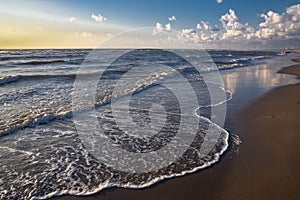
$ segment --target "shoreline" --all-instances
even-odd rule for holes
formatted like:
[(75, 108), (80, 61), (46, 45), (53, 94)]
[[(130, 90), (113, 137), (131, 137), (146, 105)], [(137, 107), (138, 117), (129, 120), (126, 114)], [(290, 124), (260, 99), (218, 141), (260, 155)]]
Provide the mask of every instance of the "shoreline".
[[(103, 200), (108, 199), (149, 199), (181, 199), (197, 199), (201, 198), (206, 199), (248, 199), (265, 197), (263, 199), (281, 199), (285, 197), (280, 194), (290, 194), (287, 188), (287, 193), (283, 192), (276, 195), (276, 191), (280, 191), (280, 188), (272, 190), (270, 188), (273, 182), (269, 181), (261, 181), (259, 176), (252, 176), (261, 171), (260, 167), (263, 167), (264, 172), (272, 171), (272, 173), (261, 177), (265, 180), (281, 172), (279, 165), (276, 171), (264, 168), (267, 161), (274, 164), (272, 158), (276, 159), (274, 156), (268, 159), (266, 158), (270, 155), (264, 154), (266, 161), (258, 155), (252, 152), (253, 148), (257, 151), (259, 149), (263, 150), (269, 146), (261, 141), (257, 143), (256, 139), (261, 140), (258, 133), (262, 130), (255, 130), (251, 129), (252, 125), (260, 124), (259, 127), (263, 126), (265, 122), (257, 122), (257, 107), (262, 102), (270, 102), (269, 98), (274, 99), (273, 96), (274, 91), (281, 90), (281, 88), (289, 87), (289, 85), (285, 86), (277, 87), (253, 102), (250, 102), (250, 105), (238, 112), (237, 116), (233, 116), (234, 119), (229, 119), (227, 127), (233, 127), (232, 133), (241, 133), (243, 143), (238, 151), (235, 146), (229, 147), (229, 152), (226, 151), (219, 161), (211, 167), (205, 169), (187, 176), (183, 176), (165, 180), (143, 189), (114, 188), (108, 188), (93, 195), (85, 196), (71, 196), (67, 195), (58, 197), (50, 198), (54, 199), (99, 199)], [(290, 196), (287, 198), (291, 199), (299, 197), (299, 193), (295, 185), (285, 186), (290, 188), (295, 196)], [(295, 72), (289, 70), (295, 70), (296, 66), (300, 69), (298, 65), (294, 65), (283, 69), (278, 72), (287, 73), (287, 69), (290, 74)], [(261, 164), (256, 167), (252, 165), (258, 162)], [(232, 153), (237, 150), (239, 153)], [(295, 87), (290, 90), (294, 91)], [(270, 93), (272, 97), (268, 97)], [(266, 95), (268, 99), (265, 101)], [(234, 121), (237, 117), (237, 121)]]
[[(253, 194), (248, 194), (243, 197), (246, 199), (300, 199), (300, 193), (299, 189), (300, 183), (300, 161), (298, 152), (299, 148), (300, 136), (300, 83), (296, 83), (275, 88), (252, 103), (244, 109), (238, 114), (242, 119), (244, 127), (244, 133), (248, 141), (247, 148), (254, 150), (251, 152), (246, 152), (245, 156), (250, 156), (252, 161), (248, 163), (247, 169), (252, 172), (256, 179), (257, 185), (252, 186), (251, 190)], [(300, 58), (293, 59), (291, 60), (298, 63), (291, 66), (285, 67), (277, 72), (280, 73), (292, 75), (299, 79), (300, 77)], [(251, 157), (254, 153), (256, 157)]]

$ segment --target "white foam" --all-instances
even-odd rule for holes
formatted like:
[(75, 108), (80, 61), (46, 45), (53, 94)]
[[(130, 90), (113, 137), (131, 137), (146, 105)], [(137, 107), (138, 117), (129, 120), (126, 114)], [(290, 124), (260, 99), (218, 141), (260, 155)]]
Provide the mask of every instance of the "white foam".
[[(69, 195), (89, 195), (94, 194), (104, 189), (112, 187), (135, 188), (143, 188), (148, 187), (158, 182), (166, 179), (185, 175), (206, 168), (219, 161), (220, 156), (225, 152), (228, 147), (228, 141), (229, 133), (218, 125), (206, 118), (195, 114), (202, 119), (212, 124), (225, 133), (224, 138), (224, 145), (220, 152), (216, 152), (213, 159), (200, 166), (194, 168), (190, 170), (183, 171), (179, 173), (168, 175), (162, 175), (159, 177), (157, 177), (150, 181), (139, 185), (129, 184), (131, 183), (121, 184), (116, 184), (110, 183), (109, 179), (102, 183), (92, 189), (88, 189), (87, 187), (80, 188), (83, 190), (81, 191), (75, 190), (60, 190), (54, 191), (44, 196), (37, 197), (33, 197), (30, 199), (47, 199), (54, 196)], [(34, 125), (47, 122), (52, 120), (57, 117), (61, 117), (71, 114), (67, 111), (59, 110), (56, 115), (52, 114), (39, 118), (35, 121)], [(161, 78), (169, 73), (162, 73), (150, 78), (143, 83), (143, 85), (152, 84), (156, 82), (157, 78)], [(212, 105), (206, 105), (209, 106), (217, 106), (222, 104), (232, 99), (232, 92), (225, 90), (225, 87), (220, 85), (221, 89), (229, 93), (229, 98), (221, 102), (216, 103)], [(66, 162), (67, 167), (66, 171), (69, 177), (75, 169), (71, 162)], [(24, 153), (28, 155), (32, 155), (32, 153), (30, 152), (9, 148), (10, 151), (18, 151)], [(51, 167), (57, 168), (60, 166), (55, 164)], [(88, 158), (86, 156), (86, 163), (89, 164)], [(65, 162), (67, 161), (62, 161)]]
[(6, 149), (11, 152), (17, 152), (25, 154), (29, 156), (35, 155), (33, 153), (28, 151), (16, 149), (5, 146), (0, 146), (1, 149)]
[[(227, 149), (229, 145), (228, 142), (229, 136), (229, 132), (221, 127), (217, 124), (206, 118), (197, 114), (196, 114), (198, 117), (207, 122), (208, 122), (214, 126), (215, 126), (220, 130), (225, 133), (224, 136), (223, 140), (224, 144), (223, 148), (218, 152), (214, 152), (214, 159), (211, 160), (200, 166), (194, 168), (190, 170), (182, 171), (182, 172), (169, 175), (162, 175), (153, 179), (150, 181), (143, 184), (137, 185), (132, 184), (128, 183), (124, 184), (118, 184), (110, 183), (109, 180), (99, 185), (93, 189), (91, 190), (86, 189), (82, 188), (81, 187), (82, 191), (80, 192), (77, 190), (67, 190), (57, 191), (53, 192), (41, 197), (36, 197), (31, 199), (47, 199), (55, 196), (68, 195), (90, 195), (95, 194), (105, 189), (113, 187), (129, 188), (134, 189), (139, 189), (149, 187), (158, 182), (163, 181), (163, 180), (182, 176), (193, 173), (200, 170), (211, 166), (219, 161), (221, 156)], [(232, 94), (230, 91), (226, 90), (224, 85), (219, 84), (221, 89), (229, 93), (229, 98), (221, 102), (211, 105), (204, 106), (204, 107), (213, 106), (217, 106), (223, 104), (232, 99)]]
[(208, 167), (218, 162), (220, 158), (221, 155), (226, 151), (228, 147), (228, 142), (229, 134), (224, 128), (223, 130), (226, 134), (224, 140), (225, 144), (222, 150), (214, 155), (215, 159), (205, 163), (205, 164), (198, 167), (196, 167), (190, 170), (183, 171), (180, 173), (178, 173), (170, 175), (165, 175), (158, 177), (157, 177), (146, 183), (140, 185), (136, 185), (128, 183), (124, 184), (114, 184), (109, 182), (109, 180), (99, 185), (92, 190), (84, 190), (84, 189), (80, 192), (76, 190), (69, 190), (55, 191), (44, 196), (31, 198), (32, 200), (47, 199), (55, 196), (70, 195), (85, 195), (83, 196), (91, 195), (95, 194), (105, 189), (113, 187), (119, 187), (124, 188), (137, 189), (146, 188), (151, 186), (156, 183), (157, 183), (166, 179), (183, 176), (197, 171)]

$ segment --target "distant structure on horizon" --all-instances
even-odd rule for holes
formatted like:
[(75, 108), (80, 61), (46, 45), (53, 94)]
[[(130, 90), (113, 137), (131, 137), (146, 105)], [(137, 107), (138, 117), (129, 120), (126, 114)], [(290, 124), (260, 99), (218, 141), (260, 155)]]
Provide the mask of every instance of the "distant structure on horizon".
[(300, 49), (287, 49), (280, 51), (285, 54), (290, 53), (300, 53)]

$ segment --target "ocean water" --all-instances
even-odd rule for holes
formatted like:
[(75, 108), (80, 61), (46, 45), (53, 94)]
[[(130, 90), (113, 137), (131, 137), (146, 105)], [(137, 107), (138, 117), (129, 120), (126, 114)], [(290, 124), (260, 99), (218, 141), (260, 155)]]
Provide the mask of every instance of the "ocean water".
[[(211, 59), (202, 58), (204, 64), (195, 71), (186, 60), (166, 51), (152, 50), (142, 50), (134, 51), (119, 58), (107, 68), (103, 68), (109, 60), (120, 54), (123, 50), (96, 50), (100, 57), (87, 59), (92, 50), (84, 49), (67, 49), (63, 50), (0, 50), (0, 57), (0, 199), (42, 199), (64, 194), (83, 195), (93, 194), (109, 187), (119, 187), (140, 188), (149, 186), (158, 181), (196, 171), (217, 162), (228, 146), (228, 132), (219, 125), (212, 115), (212, 108), (220, 106), (230, 100), (233, 93), (224, 89), (224, 85), (203, 81), (203, 73), (212, 73), (212, 60), (220, 71), (240, 67), (250, 67), (264, 62), (268, 59), (278, 56), (277, 52), (208, 50)], [(104, 156), (98, 152), (99, 148), (98, 144), (102, 137), (106, 138), (116, 147), (134, 153), (143, 153), (147, 158), (148, 152), (154, 152), (171, 143), (175, 149), (182, 143), (171, 142), (176, 141), (175, 137), (183, 122), (185, 128), (184, 132), (193, 132), (189, 128), (189, 121), (182, 121), (183, 115), (178, 95), (183, 96), (182, 101), (188, 106), (183, 108), (194, 111), (191, 115), (197, 119), (197, 129), (192, 141), (180, 157), (176, 158), (172, 163), (159, 168), (144, 166), (151, 171), (132, 173), (134, 169), (133, 164), (128, 163), (128, 169), (121, 170), (106, 163), (105, 159), (115, 159), (109, 151)], [(100, 77), (96, 88), (92, 106), (81, 95), (90, 93), (78, 93), (75, 88), (77, 77)], [(198, 156), (205, 141), (205, 137), (210, 131), (220, 132), (214, 146), (209, 150), (205, 156)], [(93, 127), (91, 121), (87, 121), (82, 125), (74, 123), (75, 113), (83, 113), (85, 117), (92, 114), (88, 112), (92, 108), (100, 127)], [(196, 98), (192, 100), (186, 93), (187, 88), (178, 83), (178, 74), (185, 78), (195, 92)], [(88, 131), (101, 130), (100, 134), (91, 141), (81, 135), (78, 131), (81, 127)], [(212, 102), (208, 87), (225, 94), (225, 101), (216, 94)], [(123, 113), (123, 103), (126, 96), (130, 96), (128, 102), (130, 119)], [(160, 86), (160, 81), (166, 81), (170, 84), (170, 88), (175, 84), (177, 93), (173, 93), (169, 88)], [(188, 51), (191, 61), (200, 56), (191, 50), (181, 50)], [(123, 79), (125, 73), (138, 66), (137, 71)], [(154, 62), (169, 66), (165, 69), (150, 64)], [(152, 105), (156, 105), (160, 112), (163, 106), (164, 113), (154, 111)], [(118, 118), (114, 118), (115, 112), (120, 113)], [(147, 165), (146, 159), (140, 158)], [(153, 159), (151, 163), (159, 162)]]

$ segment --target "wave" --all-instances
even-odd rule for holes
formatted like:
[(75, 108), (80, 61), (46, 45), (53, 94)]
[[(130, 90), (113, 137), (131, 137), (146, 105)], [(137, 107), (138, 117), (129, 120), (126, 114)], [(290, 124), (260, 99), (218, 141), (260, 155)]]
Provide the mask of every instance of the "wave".
[(157, 177), (142, 184), (134, 184), (126, 183), (122, 184), (112, 183), (108, 180), (100, 184), (96, 187), (92, 189), (89, 189), (85, 191), (77, 192), (79, 191), (75, 189), (73, 190), (59, 190), (55, 191), (43, 196), (36, 197), (33, 199), (46, 199), (59, 196), (68, 195), (83, 196), (87, 196), (95, 194), (100, 192), (106, 189), (115, 187), (133, 189), (141, 189), (150, 187), (155, 184), (165, 180), (177, 177), (186, 176), (184, 175), (190, 174), (209, 167), (219, 162), (220, 161), (220, 157), (227, 151), (229, 145), (228, 140), (229, 142), (229, 132), (224, 129), (221, 128), (224, 133), (223, 143), (221, 149), (214, 149), (213, 152), (213, 157), (209, 160), (205, 159), (203, 164), (197, 167), (193, 168), (189, 170), (184, 170), (179, 173), (175, 173), (167, 175), (162, 175)]
[(18, 81), (20, 78), (20, 76), (7, 76), (5, 77), (0, 77), (0, 86), (6, 84)]
[[(36, 196), (32, 198), (37, 199), (43, 199), (66, 194), (77, 195), (87, 195), (94, 194), (104, 189), (111, 187), (136, 188), (143, 188), (148, 187), (154, 184), (163, 180), (188, 174), (210, 166), (219, 161), (221, 155), (225, 152), (228, 147), (228, 143), (229, 133), (224, 129), (218, 125), (207, 118), (198, 115), (198, 117), (215, 127), (218, 130), (222, 131), (223, 134), (221, 139), (220, 144), (216, 145), (211, 154), (208, 158), (204, 159), (202, 164), (195, 167), (185, 169), (179, 172), (170, 172), (166, 174), (155, 174), (148, 179), (144, 181), (140, 184), (133, 183), (128, 180), (126, 183), (122, 182), (122, 183), (111, 182), (109, 179), (99, 185), (94, 185), (85, 190), (81, 191), (77, 191), (78, 186), (72, 186), (72, 188), (67, 190), (62, 190), (57, 188), (53, 191), (44, 196)], [(8, 129), (0, 134), (8, 134), (16, 132), (21, 129), (28, 127), (34, 127), (40, 124), (46, 124), (57, 119), (71, 118), (73, 114), (70, 108), (70, 105), (61, 105), (60, 108), (55, 108), (51, 110), (46, 110), (43, 112), (37, 114), (25, 116), (21, 122), (15, 126)], [(131, 88), (123, 93), (119, 93), (117, 97), (113, 97), (115, 98), (122, 97), (122, 95), (126, 95), (132, 91), (142, 91), (147, 89), (154, 85), (163, 78), (175, 72), (173, 71), (178, 69), (178, 71), (186, 69), (186, 67), (182, 67), (168, 71), (162, 71), (157, 74), (152, 74), (148, 77), (143, 79), (143, 82), (139, 82), (139, 84), (133, 84), (137, 87)], [(108, 103), (111, 101), (112, 96), (104, 96), (95, 103), (97, 108)], [(32, 76), (22, 76), (22, 78), (43, 77), (48, 77), (67, 76), (65, 75), (34, 75)], [(87, 108), (80, 107), (77, 112), (84, 112)], [(95, 75), (95, 73), (89, 73), (85, 74), (81, 74), (82, 76), (87, 75)], [(220, 103), (212, 105), (210, 106), (217, 106), (226, 102), (220, 102)], [(226, 100), (227, 101), (231, 100), (232, 95)], [(220, 89), (225, 90), (226, 89), (220, 86), (222, 88)], [(72, 78), (73, 76), (76, 74), (72, 74)], [(207, 107), (208, 105), (202, 106)]]
[(98, 76), (101, 74), (98, 72), (88, 72), (86, 73), (75, 73), (57, 74), (29, 74), (8, 76), (4, 76), (0, 77), (0, 85), (8, 84), (9, 83), (18, 81), (23, 79), (27, 79), (44, 78), (57, 78), (62, 77), (75, 78), (81, 76), (79, 77), (90, 76)]
[(29, 113), (22, 118), (17, 121), (13, 124), (8, 125), (4, 124), (2, 125), (4, 126), (0, 126), (0, 137), (15, 133), (22, 129), (29, 127), (34, 127), (38, 125), (45, 124), (46, 124), (54, 120), (59, 119), (71, 118), (72, 116), (72, 111), (70, 110), (66, 111), (52, 110), (46, 111), (48, 110), (38, 113), (33, 116), (30, 116), (34, 113)]
[(0, 57), (0, 61), (7, 61), (11, 59), (10, 57)]
[[(34, 199), (47, 199), (55, 196), (70, 195), (76, 195), (85, 196), (95, 194), (105, 189), (115, 187), (135, 189), (147, 188), (157, 183), (171, 178), (183, 176), (187, 175), (206, 168), (211, 166), (215, 164), (220, 161), (220, 157), (225, 153), (228, 148), (229, 144), (229, 132), (210, 120), (201, 116), (197, 116), (213, 126), (218, 130), (222, 132), (222, 137), (221, 135), (220, 140), (212, 150), (211, 154), (203, 158), (203, 162), (195, 167), (189, 169), (185, 169), (179, 172), (172, 172), (160, 174), (160, 172), (153, 172), (148, 179), (144, 181), (139, 184), (128, 181), (117, 183), (108, 179), (100, 184), (91, 186), (86, 186), (81, 188), (81, 191), (79, 191), (77, 186), (75, 181), (74, 185), (69, 189), (58, 189), (49, 193), (45, 195), (39, 196), (35, 196)], [(87, 161), (88, 164), (91, 161)]]
[[(210, 120), (204, 117), (197, 115), (201, 119), (215, 127), (218, 130), (222, 132), (222, 137), (221, 135), (220, 140), (212, 150), (210, 155), (208, 157), (204, 157), (203, 160), (204, 162), (200, 165), (196, 167), (192, 167), (191, 169), (184, 170), (180, 172), (170, 172), (170, 174), (163, 174), (156, 176), (157, 174), (154, 173), (154, 176), (139, 184), (134, 183), (130, 182), (120, 183), (111, 182), (109, 179), (101, 184), (98, 185), (91, 188), (85, 189), (79, 192), (75, 187), (70, 190), (57, 190), (46, 195), (37, 197), (37, 199), (45, 199), (50, 198), (55, 196), (70, 195), (75, 195), (86, 196), (95, 194), (105, 189), (115, 187), (134, 189), (140, 189), (149, 187), (159, 182), (176, 177), (184, 176), (206, 168), (211, 166), (215, 164), (220, 161), (220, 157), (225, 153), (228, 148), (229, 144), (229, 137), (230, 133), (226, 130)], [(226, 101), (219, 103), (211, 106), (217, 106), (226, 102)], [(228, 102), (231, 98), (227, 99)]]
[(8, 51), (7, 53), (10, 55), (22, 55), (22, 53), (17, 51)]
[(57, 59), (59, 60), (54, 60), (42, 61), (38, 60), (34, 61), (30, 61), (21, 63), (17, 63), (20, 65), (42, 65), (54, 63), (63, 63), (67, 61), (63, 60)]
[[(2, 136), (14, 133), (21, 129), (28, 127), (32, 127), (50, 122), (56, 119), (62, 119), (73, 116), (72, 109), (70, 105), (65, 105), (62, 110), (62, 107), (52, 108), (46, 109), (42, 112), (32, 115), (32, 113), (25, 114), (23, 119), (16, 120), (16, 123), (12, 124), (8, 126), (6, 124), (5, 128), (0, 126), (0, 136)], [(129, 88), (123, 91), (118, 91), (118, 93), (103, 95), (105, 96), (97, 96), (94, 105), (96, 109), (111, 102), (112, 99), (116, 100), (132, 92), (137, 93), (144, 91), (154, 86), (165, 77), (165, 78), (171, 74), (178, 71), (182, 71), (188, 69), (189, 67), (180, 66), (176, 68), (166, 70), (155, 73), (151, 73), (149, 76), (145, 77), (137, 82), (128, 85)], [(73, 74), (51, 75), (25, 75), (21, 76), (5, 77), (3, 80), (3, 84), (17, 81), (21, 79), (34, 78), (48, 78), (67, 77), (74, 78), (78, 76), (82, 77), (89, 76), (100, 76), (100, 73), (90, 72), (92, 73)], [(76, 112), (84, 112), (90, 109), (85, 106), (83, 101), (79, 106), (75, 108)], [(109, 72), (105, 75), (109, 75), (111, 73), (115, 74), (122, 71), (115, 71)], [(223, 86), (221, 89), (224, 90)], [(215, 106), (214, 104), (210, 106)]]
[[(42, 111), (33, 115), (33, 113), (28, 113), (23, 115), (23, 119), (15, 120), (14, 119), (15, 123), (8, 125), (0, 126), (0, 136), (3, 136), (14, 133), (24, 128), (29, 127), (34, 127), (38, 125), (48, 123), (54, 120), (68, 118), (73, 116), (71, 105), (66, 105), (61, 107), (45, 109)], [(181, 67), (177, 67), (179, 68), (163, 71), (156, 74), (152, 74), (142, 82), (137, 83), (127, 90), (113, 95), (112, 94), (99, 97), (95, 102), (94, 107), (98, 108), (109, 103), (113, 99), (111, 98), (117, 99), (130, 93), (131, 92), (140, 92), (147, 89), (156, 84), (157, 81), (161, 80), (161, 78), (170, 74), (177, 70), (184, 69)], [(91, 73), (78, 74), (58, 75), (38, 75), (22, 76), (18, 76), (15, 82), (21, 78), (34, 78), (65, 77), (69, 77), (74, 78), (77, 76), (83, 77), (88, 76), (99, 76), (99, 73), (95, 73), (91, 72)], [(84, 112), (90, 109), (83, 104), (79, 106), (81, 107), (76, 107), (76, 112)], [(119, 71), (113, 71), (112, 73), (121, 72)]]

